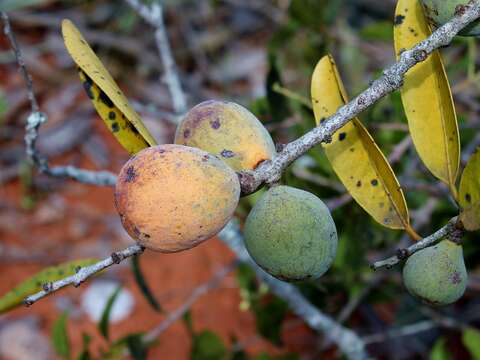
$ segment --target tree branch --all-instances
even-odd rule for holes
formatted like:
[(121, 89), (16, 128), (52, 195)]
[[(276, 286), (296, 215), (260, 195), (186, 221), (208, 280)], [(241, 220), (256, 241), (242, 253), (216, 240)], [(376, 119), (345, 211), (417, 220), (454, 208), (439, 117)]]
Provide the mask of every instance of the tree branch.
[(93, 171), (80, 169), (72, 166), (66, 166), (50, 167), (46, 158), (41, 155), (36, 148), (36, 143), (39, 133), (39, 129), (41, 125), (48, 120), (46, 114), (40, 112), (38, 103), (36, 99), (33, 87), (33, 82), (31, 76), (26, 68), (22, 55), (22, 53), (15, 36), (11, 28), (9, 18), (6, 12), (0, 12), (1, 17), (4, 24), (4, 32), (8, 39), (15, 55), (16, 61), (23, 76), (26, 84), (29, 99), (31, 107), (31, 112), (27, 119), (25, 130), (26, 130), (25, 137), (26, 154), (29, 161), (33, 164), (42, 172), (50, 176), (64, 178), (71, 178), (80, 182), (101, 186), (113, 186), (116, 181), (116, 175), (107, 171)]
[(373, 82), (371, 86), (345, 105), (339, 108), (336, 113), (325, 120), (322, 125), (315, 128), (298, 139), (288, 144), (284, 148), (273, 160), (263, 162), (253, 171), (246, 171), (239, 174), (243, 194), (249, 194), (253, 192), (264, 183), (269, 184), (277, 182), (286, 168), (295, 160), (313, 147), (323, 142), (326, 143), (330, 142), (334, 133), (352, 119), (387, 95), (400, 88), (403, 84), (404, 77), (408, 70), (418, 63), (423, 62), (435, 50), (441, 47), (449, 45), (458, 32), (472, 22), (480, 17), (480, 3), (476, 1), (470, 1), (469, 5), (465, 6), (463, 11), (457, 14), (447, 23), (435, 31), (432, 35), (409, 50), (402, 52), (400, 60), (384, 71), (382, 76)]
[(407, 248), (398, 249), (397, 254), (391, 257), (384, 260), (378, 261), (372, 264), (371, 267), (373, 270), (377, 270), (383, 267), (390, 268), (397, 264), (401, 261), (406, 259), (410, 256), (416, 252), (432, 245), (448, 236), (453, 236), (457, 237), (457, 232), (464, 232), (458, 226), (458, 218), (456, 217), (450, 220), (446, 225), (434, 233), (427, 237), (426, 237), (410, 246)]
[(157, 46), (164, 68), (164, 79), (170, 93), (174, 111), (178, 114), (182, 114), (186, 112), (187, 108), (187, 104), (185, 95), (182, 89), (180, 80), (176, 68), (167, 34), (166, 28), (164, 22), (162, 5), (155, 1), (151, 6), (147, 6), (141, 3), (140, 0), (125, 0), (125, 2), (145, 20), (149, 24), (155, 28), (155, 37)]
[(24, 304), (29, 306), (48, 295), (59, 290), (64, 287), (71, 285), (78, 287), (88, 278), (107, 268), (114, 264), (118, 264), (127, 258), (143, 253), (144, 249), (141, 245), (135, 244), (123, 250), (113, 253), (107, 258), (92, 265), (80, 268), (76, 274), (69, 276), (58, 281), (46, 283), (42, 285), (43, 289), (35, 294), (31, 295), (24, 299)]

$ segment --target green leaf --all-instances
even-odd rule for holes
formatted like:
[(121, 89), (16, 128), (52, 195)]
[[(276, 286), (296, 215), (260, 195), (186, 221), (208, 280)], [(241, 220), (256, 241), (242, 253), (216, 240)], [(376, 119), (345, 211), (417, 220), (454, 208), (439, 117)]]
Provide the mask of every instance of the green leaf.
[(158, 303), (150, 289), (145, 279), (141, 270), (138, 256), (133, 256), (131, 262), (132, 269), (134, 276), (135, 280), (141, 291), (147, 301), (155, 311), (160, 312), (162, 311), (160, 304)]
[(88, 334), (84, 333), (82, 335), (82, 349), (78, 357), (77, 356), (77, 360), (90, 360), (91, 358), (91, 356), (89, 350), (89, 346), (91, 339), (91, 338)]
[(70, 359), (70, 343), (67, 330), (67, 323), (68, 315), (65, 311), (55, 322), (53, 325), (52, 334), (52, 338), (53, 346), (57, 354), (61, 357), (65, 359)]
[(113, 305), (121, 290), (121, 285), (119, 285), (114, 292), (109, 298), (106, 304), (99, 323), (98, 326), (100, 332), (108, 341), (109, 337), (109, 324), (110, 314), (113, 307)]
[(435, 343), (431, 351), (430, 356), (430, 360), (450, 360), (451, 356), (447, 349), (445, 341), (445, 338), (439, 338)]
[(193, 328), (193, 324), (192, 319), (191, 312), (190, 310), (186, 312), (185, 313), (182, 318), (189, 333), (193, 336), (192, 334), (194, 333)]
[(376, 22), (368, 25), (361, 29), (360, 36), (366, 40), (383, 41), (390, 42), (393, 36), (393, 30), (390, 21), (382, 21), (380, 22)]
[(258, 301), (254, 304), (253, 309), (256, 316), (256, 323), (258, 332), (264, 337), (273, 343), (279, 345), (281, 344), (281, 325), (289, 306), (282, 300), (276, 297), (272, 297), (268, 302)]
[(190, 360), (221, 360), (226, 358), (227, 352), (225, 346), (222, 341), (217, 335), (210, 331), (204, 331), (200, 333), (195, 335), (194, 335)]
[(125, 352), (128, 351), (131, 357), (135, 360), (143, 360), (147, 359), (148, 348), (157, 342), (144, 342), (143, 339), (144, 333), (131, 333), (118, 340), (111, 344), (107, 351), (102, 354), (102, 360), (114, 360), (125, 357)]
[(472, 328), (468, 328), (466, 329), (465, 329), (462, 335), (462, 341), (464, 345), (469, 351), (473, 359), (480, 359), (480, 331), (476, 329)]
[(0, 314), (9, 310), (21, 304), (26, 297), (42, 290), (42, 286), (47, 283), (56, 281), (75, 274), (77, 269), (80, 267), (89, 266), (99, 261), (96, 259), (83, 259), (64, 263), (59, 265), (47, 268), (39, 272), (35, 275), (19, 284), (10, 291), (0, 298)]
[(142, 339), (142, 334), (132, 334), (128, 336), (127, 336), (125, 340), (130, 353), (131, 357), (136, 360), (143, 360), (147, 359), (148, 348), (144, 343)]

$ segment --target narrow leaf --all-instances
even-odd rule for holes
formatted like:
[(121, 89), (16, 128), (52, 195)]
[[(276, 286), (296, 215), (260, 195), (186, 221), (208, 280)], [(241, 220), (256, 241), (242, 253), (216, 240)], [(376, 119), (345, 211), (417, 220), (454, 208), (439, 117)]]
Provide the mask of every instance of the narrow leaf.
[(206, 330), (194, 335), (190, 358), (192, 360), (221, 360), (226, 358), (227, 351), (223, 342), (216, 334), (210, 331)]
[(147, 301), (151, 306), (154, 310), (159, 312), (162, 310), (160, 305), (155, 298), (148, 285), (142, 273), (140, 265), (138, 256), (134, 256), (131, 261), (132, 269), (136, 282), (143, 294)]
[(128, 336), (127, 336), (125, 340), (130, 354), (133, 359), (136, 360), (143, 360), (147, 359), (148, 347), (144, 344), (142, 336), (144, 335), (140, 334), (132, 334)]
[[(413, 142), (420, 157), (428, 169), (439, 179), (447, 184), (456, 198), (457, 194), (455, 185), (458, 173), (460, 158), (460, 145), (458, 125), (451, 91), (440, 53), (436, 50), (424, 61), (416, 65), (407, 72), (401, 92), (402, 100)], [(411, 48), (432, 34), (424, 14), (421, 2), (417, 0), (398, 0), (395, 16), (394, 37), (396, 55), (398, 60), (402, 51)]]
[(89, 346), (91, 341), (91, 337), (87, 334), (86, 333), (82, 333), (82, 349), (80, 353), (77, 358), (77, 360), (90, 360), (91, 358), (91, 356), (89, 350)]
[(451, 356), (446, 345), (446, 343), (445, 338), (441, 337), (435, 343), (430, 353), (429, 359), (432, 360), (450, 360)]
[[(410, 232), (409, 215), (405, 199), (397, 179), (385, 157), (359, 119), (355, 118), (339, 130), (334, 136), (331, 143), (322, 145), (329, 160), (334, 170), (346, 188), (359, 205), (363, 208), (379, 223), (389, 228), (396, 229), (404, 229)], [(348, 100), (334, 61), (331, 56), (325, 56), (320, 60), (315, 69), (312, 77), (311, 92), (313, 106), (317, 125), (324, 119), (334, 114), (339, 107), (345, 104)]]
[(121, 288), (120, 284), (109, 298), (106, 304), (104, 309), (99, 323), (98, 326), (100, 332), (108, 341), (109, 337), (109, 323), (111, 311), (113, 307), (114, 303), (116, 299), (120, 293), (121, 289)]
[(462, 341), (464, 345), (469, 351), (471, 355), (472, 359), (480, 359), (480, 331), (474, 328), (468, 328), (466, 329), (465, 329), (462, 335)]
[(52, 334), (52, 338), (53, 346), (57, 354), (61, 357), (65, 359), (69, 359), (70, 355), (70, 343), (67, 330), (67, 323), (68, 315), (65, 311), (55, 322), (53, 325)]
[(468, 162), (463, 172), (460, 183), (459, 202), (462, 210), (460, 218), (466, 229), (470, 231), (474, 231), (480, 229), (480, 151), (477, 149)]
[(143, 123), (140, 117), (132, 107), (123, 93), (115, 82), (110, 74), (88, 44), (79, 31), (71, 21), (65, 19), (62, 22), (62, 30), (65, 46), (75, 62), (80, 67), (80, 77), (88, 96), (90, 97), (98, 113), (120, 143), (130, 154), (134, 154), (146, 147), (156, 145), (156, 142)]
[(0, 314), (22, 303), (24, 298), (41, 290), (43, 285), (47, 283), (56, 281), (74, 274), (78, 268), (91, 265), (97, 262), (97, 259), (85, 259), (81, 260), (77, 260), (61, 264), (57, 266), (47, 268), (41, 271), (30, 278), (24, 281), (0, 298)]

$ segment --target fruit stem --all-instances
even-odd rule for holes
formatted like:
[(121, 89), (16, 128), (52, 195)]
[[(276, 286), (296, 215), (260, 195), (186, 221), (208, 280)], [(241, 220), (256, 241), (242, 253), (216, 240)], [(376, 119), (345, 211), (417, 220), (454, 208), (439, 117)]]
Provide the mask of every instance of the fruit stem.
[(312, 105), (308, 98), (304, 97), (304, 96), (286, 88), (282, 86), (278, 83), (274, 83), (272, 87), (272, 90), (290, 99), (298, 102), (310, 109), (312, 109)]
[(405, 229), (406, 233), (409, 235), (412, 240), (417, 241), (421, 240), (423, 238), (410, 226), (412, 225), (407, 225)]
[(458, 202), (458, 191), (455, 185), (451, 183), (450, 182), (449, 186), (452, 196), (454, 199), (457, 204)]

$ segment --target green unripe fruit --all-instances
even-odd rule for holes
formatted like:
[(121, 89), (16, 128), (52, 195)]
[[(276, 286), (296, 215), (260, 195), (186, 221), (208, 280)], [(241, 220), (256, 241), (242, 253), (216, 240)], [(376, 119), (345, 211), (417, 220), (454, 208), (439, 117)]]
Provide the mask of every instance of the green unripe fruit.
[(198, 104), (189, 111), (178, 126), (175, 137), (175, 143), (201, 149), (215, 155), (224, 161), (236, 171), (251, 170), (255, 168), (263, 161), (272, 159), (276, 153), (275, 146), (270, 135), (259, 120), (247, 109), (233, 102), (210, 100)]
[(464, 262), (462, 246), (450, 240), (443, 240), (437, 245), (420, 250), (409, 257), (403, 269), (403, 280), (406, 287), (411, 294), (431, 305), (448, 305), (458, 300), (465, 292), (467, 281), (467, 273)]
[[(443, 25), (453, 17), (457, 12), (461, 12), (464, 6), (468, 5), (469, 0), (422, 0), (425, 15), (431, 24), (437, 27), (439, 27)], [(475, 21), (464, 29), (458, 34), (465, 36), (480, 36), (480, 26), (479, 21)]]
[(316, 196), (308, 192), (286, 186), (277, 186), (270, 189), (259, 199), (247, 218), (245, 226), (245, 242), (247, 250), (256, 263), (274, 277), (287, 281), (296, 281), (318, 278), (328, 270), (334, 259), (337, 247), (337, 232), (334, 222), (326, 205)]

